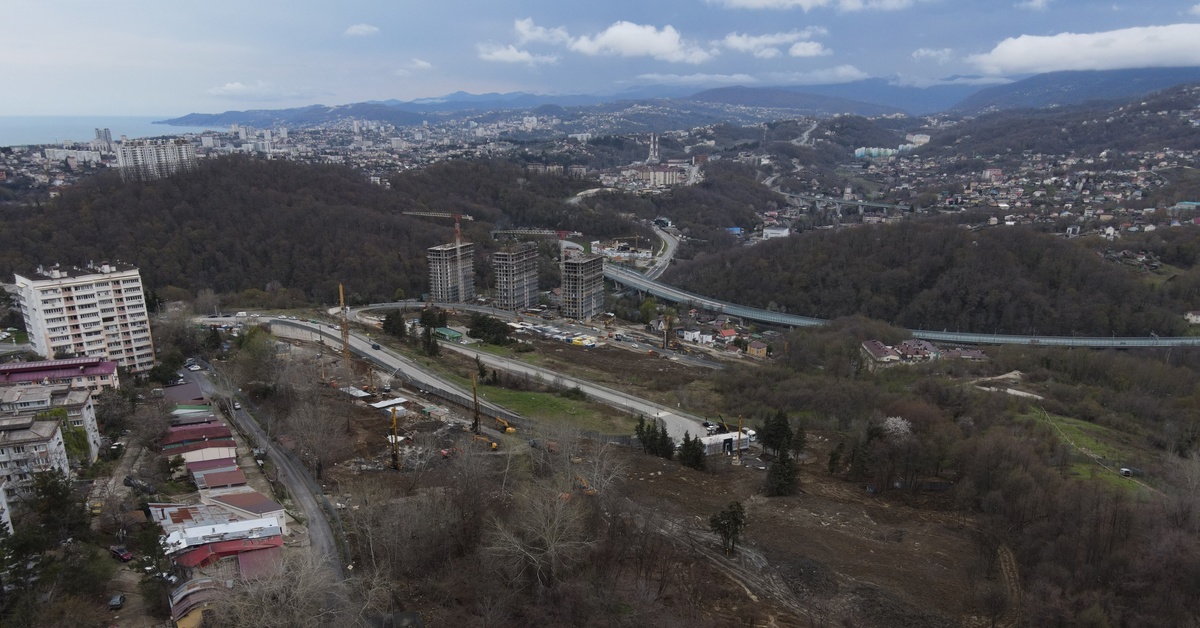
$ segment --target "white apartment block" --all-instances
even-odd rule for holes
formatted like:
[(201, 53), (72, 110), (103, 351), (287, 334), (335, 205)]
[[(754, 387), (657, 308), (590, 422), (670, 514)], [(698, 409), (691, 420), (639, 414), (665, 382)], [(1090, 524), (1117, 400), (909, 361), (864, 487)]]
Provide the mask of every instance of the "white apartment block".
[(0, 528), (10, 533), (13, 532), (12, 522), (10, 510), (7, 497), (7, 491), (8, 487), (7, 482), (0, 481)]
[(37, 420), (30, 414), (9, 415), (4, 413), (0, 418), (0, 482), (5, 482), (6, 499), (17, 500), (27, 493), (35, 474), (56, 469), (69, 478), (69, 464), (59, 423), (52, 420)]
[(104, 263), (96, 267), (63, 269), (39, 267), (35, 273), (15, 274), (18, 299), (33, 350), (49, 359), (58, 356), (101, 356), (135, 373), (147, 371), (154, 366), (155, 355), (140, 275), (136, 267)]
[(451, 243), (428, 248), (428, 261), (430, 273), (430, 299), (436, 302), (449, 303), (471, 302), (475, 297), (474, 274), (474, 245), (470, 243)]
[(128, 179), (149, 180), (163, 178), (181, 170), (191, 170), (198, 164), (194, 146), (186, 140), (141, 140), (122, 142), (117, 151), (118, 165), (121, 169), (122, 176)]
[(89, 390), (73, 388), (67, 385), (48, 386), (38, 385), (0, 387), (0, 419), (11, 419), (26, 416), (31, 419), (46, 420), (44, 413), (61, 408), (66, 414), (64, 421), (73, 428), (82, 430), (86, 438), (88, 449), (85, 460), (78, 461), (90, 463), (97, 459), (100, 449), (100, 436), (92, 394)]

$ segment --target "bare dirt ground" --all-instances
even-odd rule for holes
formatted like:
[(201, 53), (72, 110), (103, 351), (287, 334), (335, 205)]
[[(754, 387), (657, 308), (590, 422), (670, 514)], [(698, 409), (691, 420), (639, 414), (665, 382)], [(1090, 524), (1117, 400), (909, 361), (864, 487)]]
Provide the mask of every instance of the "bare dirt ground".
[(850, 617), (862, 626), (956, 626), (969, 609), (970, 595), (963, 567), (977, 551), (968, 526), (955, 512), (914, 507), (888, 495), (873, 497), (854, 484), (830, 477), (815, 463), (802, 469), (800, 494), (785, 498), (767, 498), (760, 495), (765, 472), (756, 468), (734, 467), (717, 459), (708, 473), (699, 473), (640, 453), (630, 457), (631, 468), (624, 489), (632, 501), (687, 529), (706, 531), (708, 518), (736, 499), (746, 506), (748, 523), (743, 542), (743, 560), (720, 566), (733, 585), (744, 586), (762, 602), (781, 611), (772, 617), (777, 625), (829, 625)]

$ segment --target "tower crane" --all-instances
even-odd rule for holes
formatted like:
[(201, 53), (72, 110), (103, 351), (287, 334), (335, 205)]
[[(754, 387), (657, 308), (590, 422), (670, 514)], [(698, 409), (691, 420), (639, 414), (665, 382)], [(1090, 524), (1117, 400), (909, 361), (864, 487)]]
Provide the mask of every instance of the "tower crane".
[(407, 211), (400, 214), (405, 215), (432, 218), (450, 218), (454, 219), (455, 235), (455, 271), (458, 290), (457, 297), (459, 301), (465, 301), (463, 288), (466, 284), (463, 265), (464, 261), (461, 249), (461, 220), (474, 221), (472, 216), (460, 213)]

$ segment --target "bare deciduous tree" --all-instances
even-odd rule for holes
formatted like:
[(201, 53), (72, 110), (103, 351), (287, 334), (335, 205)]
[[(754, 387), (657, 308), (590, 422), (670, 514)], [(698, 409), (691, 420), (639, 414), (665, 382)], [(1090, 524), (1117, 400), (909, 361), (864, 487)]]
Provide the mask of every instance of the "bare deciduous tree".
[(485, 551), (495, 558), (514, 578), (526, 578), (538, 591), (550, 588), (571, 568), (580, 563), (598, 542), (587, 533), (586, 512), (577, 499), (561, 492), (553, 484), (528, 484), (517, 495), (508, 520), (496, 520), (485, 542)]
[(215, 625), (232, 628), (318, 628), (352, 625), (348, 610), (345, 585), (335, 580), (326, 565), (314, 556), (308, 553), (286, 557), (280, 568), (263, 575), (235, 584), (214, 603)]

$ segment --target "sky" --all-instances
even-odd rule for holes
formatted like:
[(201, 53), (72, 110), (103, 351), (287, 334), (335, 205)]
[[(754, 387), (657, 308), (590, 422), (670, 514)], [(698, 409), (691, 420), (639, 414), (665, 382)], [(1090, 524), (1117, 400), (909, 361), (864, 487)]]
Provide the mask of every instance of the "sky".
[(458, 91), (474, 93), (609, 94), (645, 85), (726, 86), (812, 85), (881, 77), (898, 84), (925, 86), (949, 81), (994, 84), (1045, 71), (1200, 65), (1200, 3), (1195, 0), (706, 0), (499, 1), (495, 0), (260, 0), (185, 2), (154, 0), (5, 0), (0, 16), (0, 115), (175, 115), (396, 99), (434, 98)]

